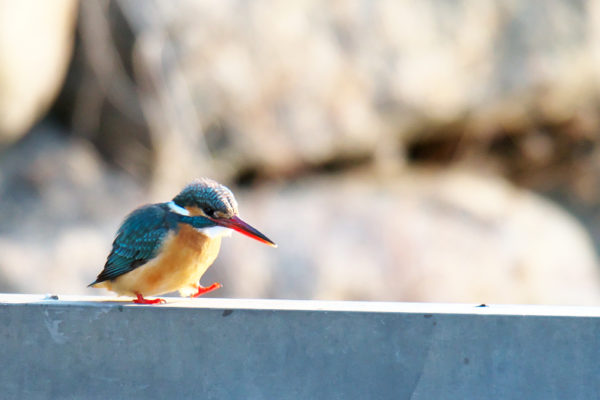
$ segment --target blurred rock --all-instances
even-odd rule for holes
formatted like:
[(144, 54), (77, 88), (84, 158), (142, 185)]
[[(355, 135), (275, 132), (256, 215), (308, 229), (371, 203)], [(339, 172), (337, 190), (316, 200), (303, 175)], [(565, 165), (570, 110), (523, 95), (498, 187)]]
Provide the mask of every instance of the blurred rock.
[[(285, 185), (264, 185), (251, 192), (233, 188), (237, 195), (243, 217), (278, 243), (279, 248), (273, 249), (238, 234), (224, 241), (220, 257), (202, 280), (205, 285), (217, 280), (225, 285), (215, 296), (325, 299), (567, 304), (600, 304), (600, 283), (597, 260), (588, 236), (574, 219), (550, 202), (497, 178), (456, 171), (449, 172), (408, 170), (400, 176), (375, 178), (369, 174), (356, 173), (305, 180)], [(0, 161), (0, 196), (3, 200), (0, 221), (0, 289), (18, 292), (47, 292), (69, 294), (103, 294), (107, 292), (85, 288), (101, 269), (120, 221), (130, 210), (142, 203), (169, 200), (174, 193), (160, 199), (153, 199), (143, 193), (132, 179), (104, 168), (90, 144), (58, 135), (47, 125), (42, 130), (29, 136)]]
[(100, 269), (103, 264), (115, 230), (123, 216), (123, 210), (132, 209), (142, 201), (142, 191), (132, 178), (106, 168), (91, 145), (80, 139), (67, 138), (61, 130), (50, 123), (43, 123), (0, 158), (0, 222), (0, 289), (13, 292), (44, 293), (53, 291), (63, 293), (81, 293), (85, 288), (82, 284), (93, 277), (92, 270)]
[(61, 0), (49, 2), (32, 0), (13, 1), (9, 0), (0, 0), (0, 145), (5, 145), (24, 135), (40, 117), (44, 115), (60, 89), (71, 55), (74, 36), (77, 6), (77, 0)]
[(397, 179), (375, 180), (357, 175), (340, 179), (320, 179), (286, 187), (265, 187), (260, 191), (239, 194), (240, 209), (244, 217), (278, 243), (279, 248), (272, 249), (240, 236), (224, 241), (221, 255), (202, 281), (207, 284), (219, 279), (225, 286), (219, 296), (367, 300), (460, 302), (483, 303), (600, 304), (600, 279), (597, 259), (589, 236), (575, 219), (550, 202), (527, 191), (517, 189), (503, 180), (461, 171), (443, 172), (411, 171)]
[[(224, 242), (222, 254), (203, 281), (220, 280), (225, 286), (216, 296), (377, 300), (576, 304), (600, 304), (598, 263), (587, 234), (573, 218), (552, 203), (496, 177), (456, 171), (416, 171), (409, 163), (436, 159), (448, 164), (476, 160), (469, 165), (502, 173), (523, 184), (551, 191), (561, 182), (571, 182), (590, 203), (600, 196), (598, 129), (600, 0), (583, 3), (560, 0), (526, 3), (514, 0), (485, 2), (393, 1), (289, 2), (179, 1), (176, 7), (163, 1), (82, 1), (77, 51), (56, 112), (75, 132), (70, 136), (45, 123), (0, 154), (0, 290), (98, 294), (103, 292), (84, 288), (101, 269), (120, 220), (138, 204), (169, 199), (190, 179), (206, 174), (226, 183), (254, 183), (252, 192), (236, 190), (244, 217), (275, 240), (281, 247), (272, 249), (238, 235)], [(44, 4), (0, 2), (0, 144), (18, 137), (50, 101), (68, 57), (70, 26), (77, 2)], [(52, 40), (40, 52), (29, 48), (42, 37)], [(61, 26), (51, 34), (44, 17)], [(13, 78), (7, 71), (23, 72), (24, 78)], [(138, 182), (148, 183), (150, 193), (144, 193)], [(30, 18), (11, 17), (19, 9)], [(26, 30), (28, 34), (6, 33), (2, 30)], [(41, 59), (49, 54), (59, 57), (53, 61)], [(18, 46), (19, 56), (6, 58)]]
[[(140, 130), (147, 129), (155, 162), (153, 172), (161, 187), (176, 182), (175, 188), (208, 167), (224, 180), (253, 176), (280, 177), (296, 176), (298, 171), (342, 160), (374, 160), (377, 165), (403, 165), (404, 151), (413, 141), (435, 136), (455, 135), (460, 140), (475, 137), (480, 146), (507, 132), (523, 132), (548, 123), (557, 124), (575, 117), (592, 122), (586, 132), (595, 132), (600, 126), (592, 116), (597, 108), (600, 30), (594, 28), (600, 18), (600, 1), (578, 2), (558, 0), (523, 3), (516, 0), (483, 2), (463, 1), (445, 3), (432, 0), (402, 2), (382, 1), (290, 2), (180, 1), (177, 8), (167, 3), (131, 1), (82, 3), (82, 57), (77, 58), (86, 86), (86, 99), (97, 99), (83, 111), (85, 102), (76, 103), (74, 114), (89, 116), (95, 109), (103, 118), (74, 118), (78, 121), (110, 120), (110, 125), (92, 125), (103, 148), (125, 164), (134, 158), (118, 156), (124, 147), (114, 137), (117, 131), (123, 142), (140, 140)], [(149, 126), (134, 122), (139, 116), (138, 108)], [(545, 157), (534, 148), (533, 158)], [(101, 106), (103, 99), (113, 107)], [(93, 76), (99, 83), (88, 84)]]

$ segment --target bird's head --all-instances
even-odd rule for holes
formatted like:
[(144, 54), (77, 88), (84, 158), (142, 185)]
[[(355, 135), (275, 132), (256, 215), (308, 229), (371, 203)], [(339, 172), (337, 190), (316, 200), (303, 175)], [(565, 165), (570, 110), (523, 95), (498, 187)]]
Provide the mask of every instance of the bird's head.
[(215, 225), (235, 230), (252, 238), (276, 248), (276, 244), (260, 232), (239, 218), (237, 201), (229, 188), (213, 180), (206, 178), (200, 178), (187, 185), (173, 200), (174, 205), (183, 209), (191, 216), (199, 216), (204, 217), (212, 221)]

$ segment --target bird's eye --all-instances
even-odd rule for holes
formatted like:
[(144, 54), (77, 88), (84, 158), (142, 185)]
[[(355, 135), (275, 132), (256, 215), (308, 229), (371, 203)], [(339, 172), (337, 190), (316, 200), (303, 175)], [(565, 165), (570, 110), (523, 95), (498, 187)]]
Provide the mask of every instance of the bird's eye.
[(209, 216), (213, 216), (215, 210), (209, 207), (205, 207), (203, 210), (206, 215)]

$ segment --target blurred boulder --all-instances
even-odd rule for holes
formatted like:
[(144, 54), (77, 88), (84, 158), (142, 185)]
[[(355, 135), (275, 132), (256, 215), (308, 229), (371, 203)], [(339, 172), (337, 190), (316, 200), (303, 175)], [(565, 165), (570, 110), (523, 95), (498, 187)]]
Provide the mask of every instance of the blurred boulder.
[(0, 0), (0, 145), (8, 144), (25, 134), (40, 117), (44, 115), (60, 89), (71, 56), (77, 11), (77, 0), (42, 1), (28, 0), (13, 1), (9, 0)]
[[(600, 283), (597, 259), (588, 235), (572, 217), (553, 204), (525, 190), (520, 190), (503, 180), (462, 171), (420, 171), (410, 169), (400, 176), (375, 178), (369, 174), (356, 173), (303, 180), (285, 185), (267, 184), (250, 191), (234, 188), (243, 218), (277, 242), (280, 247), (273, 249), (236, 233), (224, 242), (219, 258), (203, 279), (205, 285), (219, 280), (225, 286), (214, 296), (317, 299), (569, 304), (600, 304)], [(54, 292), (60, 294), (109, 294), (85, 287), (101, 269), (118, 225), (127, 212), (142, 203), (167, 200), (172, 196), (151, 199), (128, 177), (103, 168), (90, 144), (45, 131), (40, 135), (30, 135), (0, 165), (0, 196), (3, 200), (0, 231), (0, 289), (18, 292)]]
[[(600, 16), (600, 1), (578, 2), (563, 0), (520, 2), (516, 0), (480, 2), (398, 1), (286, 2), (182, 1), (176, 7), (164, 2), (120, 1), (83, 2), (81, 24), (83, 56), (76, 59), (88, 101), (75, 102), (73, 119), (93, 132), (104, 151), (126, 164), (135, 159), (152, 160), (151, 172), (160, 187), (174, 183), (175, 188), (207, 167), (224, 180), (254, 177), (290, 177), (304, 170), (340, 162), (374, 161), (378, 165), (403, 166), (405, 151), (413, 142), (435, 136), (454, 135), (459, 143), (473, 143), (467, 139), (476, 137), (474, 149), (484, 149), (496, 137), (575, 119), (586, 121), (585, 132), (595, 132), (600, 126), (594, 110), (598, 107), (600, 30), (594, 29)], [(123, 143), (139, 142), (145, 129), (152, 158), (125, 154)], [(94, 124), (98, 120), (111, 123)], [(88, 118), (96, 113), (102, 117)]]
[(49, 123), (42, 123), (0, 158), (0, 222), (0, 291), (39, 293), (55, 291), (61, 293), (80, 293), (84, 291), (86, 281), (94, 277), (93, 270), (101, 270), (115, 230), (123, 216), (123, 212), (137, 206), (144, 197), (141, 189), (132, 178), (122, 173), (106, 168), (95, 149), (87, 142), (78, 138), (69, 138), (57, 127)]
[[(226, 287), (215, 295), (318, 299), (599, 304), (598, 264), (586, 231), (567, 212), (528, 191), (516, 188), (504, 179), (465, 171), (415, 170), (406, 161), (425, 160), (443, 150), (441, 157), (451, 161), (471, 157), (494, 171), (523, 170), (536, 165), (546, 175), (550, 164), (558, 165), (559, 175), (533, 176), (535, 182), (575, 181), (591, 199), (596, 177), (584, 159), (597, 164), (599, 151), (588, 151), (600, 126), (597, 109), (600, 0), (583, 3), (556, 0), (525, 3), (516, 1), (444, 3), (432, 0), (401, 2), (384, 0), (316, 3), (304, 0), (286, 3), (180, 0), (176, 7), (166, 1), (100, 0), (80, 3), (77, 52), (56, 110), (76, 134), (65, 135), (44, 123), (0, 155), (0, 290), (100, 294), (85, 287), (101, 269), (120, 221), (125, 213), (144, 202), (169, 200), (191, 178), (208, 174), (224, 183), (257, 183), (252, 191), (236, 190), (244, 217), (280, 244), (277, 250), (236, 235), (223, 243), (223, 252), (203, 282), (222, 281)], [(33, 98), (38, 77), (50, 86), (59, 84), (45, 74), (54, 71), (54, 77), (66, 61), (37, 61), (35, 75), (0, 93), (0, 120), (6, 120), (3, 103), (20, 110), (37, 109), (26, 105), (20, 96)], [(76, 2), (53, 4), (52, 12), (39, 4), (30, 20), (50, 16), (56, 9), (75, 10)], [(0, 21), (10, 16), (3, 9), (31, 9), (30, 2), (15, 4), (0, 1)], [(0, 63), (0, 83), (12, 64), (28, 58), (16, 58)], [(26, 104), (48, 104), (52, 90)], [(18, 45), (28, 51), (28, 45), (10, 39), (0, 50)], [(29, 29), (28, 25), (0, 24), (0, 29)], [(150, 183), (149, 195), (139, 186), (140, 176)], [(587, 179), (573, 180), (573, 165)], [(13, 125), (26, 129), (34, 118)]]
[(574, 218), (550, 202), (525, 190), (520, 190), (503, 180), (461, 171), (411, 171), (398, 178), (375, 180), (357, 175), (336, 179), (309, 180), (289, 187), (266, 186), (257, 192), (239, 194), (240, 210), (245, 218), (279, 244), (275, 250), (238, 235), (224, 242), (220, 257), (202, 280), (206, 285), (217, 279), (225, 285), (219, 296), (403, 301), (494, 303), (522, 303), (600, 305), (600, 279), (597, 259), (589, 236)]

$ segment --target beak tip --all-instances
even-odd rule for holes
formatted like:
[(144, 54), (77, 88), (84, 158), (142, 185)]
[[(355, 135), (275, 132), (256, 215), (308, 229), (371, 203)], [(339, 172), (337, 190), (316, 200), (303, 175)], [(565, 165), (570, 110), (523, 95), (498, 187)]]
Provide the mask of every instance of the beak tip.
[(234, 216), (228, 219), (211, 219), (212, 221), (221, 226), (235, 230), (254, 239), (266, 244), (272, 247), (277, 248), (278, 246), (272, 241), (260, 232), (242, 220), (238, 216)]

